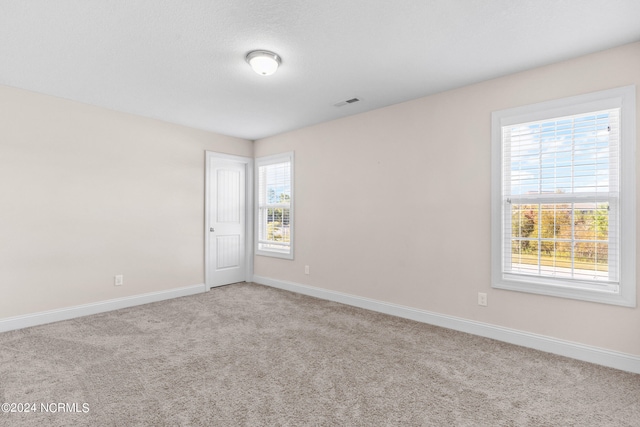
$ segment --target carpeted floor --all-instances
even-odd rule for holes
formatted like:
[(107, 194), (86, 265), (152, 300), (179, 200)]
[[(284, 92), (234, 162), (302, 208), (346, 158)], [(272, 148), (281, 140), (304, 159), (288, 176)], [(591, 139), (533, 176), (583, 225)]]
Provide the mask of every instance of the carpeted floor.
[[(618, 426), (640, 426), (640, 376), (482, 338), (254, 284), (234, 284), (201, 294), (27, 329), (0, 334), (0, 403), (36, 403), (36, 413), (0, 413), (1, 426), (176, 426)], [(44, 414), (42, 404), (51, 411)]]

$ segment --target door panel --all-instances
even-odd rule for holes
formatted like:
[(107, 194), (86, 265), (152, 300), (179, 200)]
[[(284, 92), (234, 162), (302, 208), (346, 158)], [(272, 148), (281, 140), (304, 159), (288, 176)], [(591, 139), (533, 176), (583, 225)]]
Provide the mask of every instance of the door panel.
[(232, 235), (230, 236), (216, 236), (216, 246), (217, 260), (216, 271), (231, 268), (238, 268), (240, 261), (240, 255), (241, 247), (239, 235)]
[(217, 223), (238, 223), (240, 220), (240, 210), (241, 200), (240, 187), (241, 175), (240, 171), (225, 169), (217, 169), (217, 199), (216, 203)]

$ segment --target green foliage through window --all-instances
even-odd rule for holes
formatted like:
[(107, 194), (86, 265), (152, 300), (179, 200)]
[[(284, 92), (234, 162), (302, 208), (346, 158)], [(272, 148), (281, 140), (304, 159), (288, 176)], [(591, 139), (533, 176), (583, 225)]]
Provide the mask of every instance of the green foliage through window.
[(516, 204), (512, 206), (512, 219), (511, 223), (512, 233), (512, 254), (514, 263), (573, 268), (588, 270), (607, 271), (608, 266), (609, 212), (607, 203), (577, 203), (573, 204)]

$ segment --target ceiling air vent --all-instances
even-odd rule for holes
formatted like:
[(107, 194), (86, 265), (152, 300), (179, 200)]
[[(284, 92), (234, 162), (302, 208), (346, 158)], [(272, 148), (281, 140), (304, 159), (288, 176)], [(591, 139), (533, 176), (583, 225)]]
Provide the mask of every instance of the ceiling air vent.
[(334, 104), (334, 106), (339, 107), (349, 104), (352, 104), (360, 101), (360, 99), (356, 97), (355, 97), (348, 99)]

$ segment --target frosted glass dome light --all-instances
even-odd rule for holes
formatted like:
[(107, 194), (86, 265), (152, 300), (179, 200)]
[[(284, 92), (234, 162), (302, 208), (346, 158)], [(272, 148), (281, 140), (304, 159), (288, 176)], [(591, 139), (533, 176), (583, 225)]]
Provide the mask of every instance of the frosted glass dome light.
[(280, 57), (276, 54), (272, 52), (263, 50), (258, 50), (247, 53), (246, 60), (257, 74), (265, 76), (273, 74), (281, 63)]

